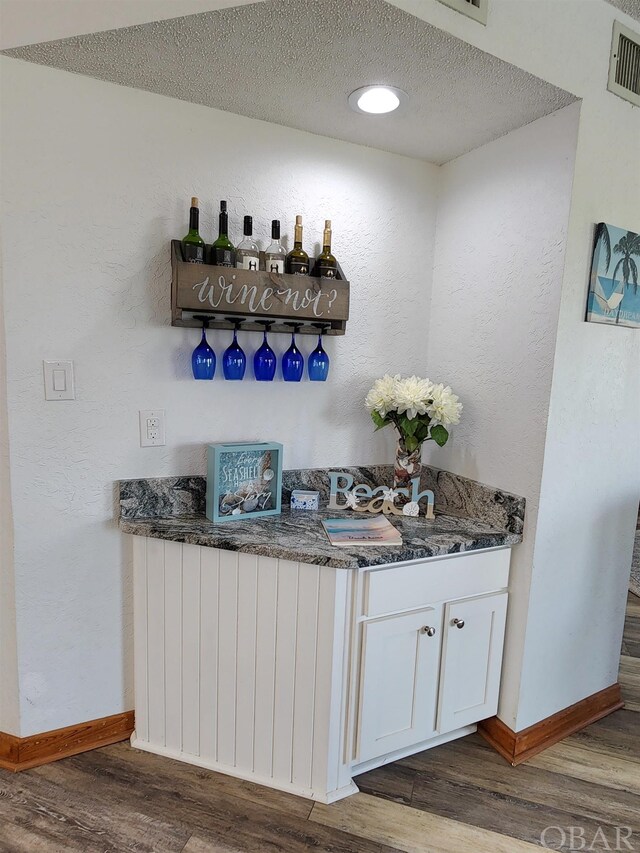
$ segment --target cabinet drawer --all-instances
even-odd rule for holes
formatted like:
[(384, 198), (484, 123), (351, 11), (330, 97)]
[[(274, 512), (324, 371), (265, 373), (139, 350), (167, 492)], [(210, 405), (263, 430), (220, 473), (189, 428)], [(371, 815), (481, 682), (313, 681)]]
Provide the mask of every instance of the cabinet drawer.
[(510, 549), (471, 553), (398, 567), (367, 571), (364, 575), (363, 616), (371, 617), (423, 607), (435, 602), (473, 596), (506, 588), (508, 584)]

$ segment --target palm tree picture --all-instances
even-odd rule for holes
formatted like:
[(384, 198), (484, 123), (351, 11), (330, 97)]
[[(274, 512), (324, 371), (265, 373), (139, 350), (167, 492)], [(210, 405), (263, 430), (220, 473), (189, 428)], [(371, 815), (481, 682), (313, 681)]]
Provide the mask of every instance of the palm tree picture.
[(639, 290), (640, 238), (639, 234), (600, 222), (595, 229), (594, 243), (586, 321), (640, 328), (640, 294)]

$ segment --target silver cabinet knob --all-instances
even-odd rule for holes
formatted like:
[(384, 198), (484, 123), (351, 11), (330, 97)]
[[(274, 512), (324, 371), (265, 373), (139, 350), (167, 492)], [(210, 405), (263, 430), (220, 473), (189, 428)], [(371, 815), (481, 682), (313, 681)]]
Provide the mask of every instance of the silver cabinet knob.
[(430, 637), (433, 637), (436, 633), (436, 628), (431, 626), (424, 626), (420, 629), (421, 633), (425, 634)]
[(455, 618), (452, 621), (452, 625), (455, 625), (458, 629), (462, 629), (465, 625), (465, 621), (461, 619)]

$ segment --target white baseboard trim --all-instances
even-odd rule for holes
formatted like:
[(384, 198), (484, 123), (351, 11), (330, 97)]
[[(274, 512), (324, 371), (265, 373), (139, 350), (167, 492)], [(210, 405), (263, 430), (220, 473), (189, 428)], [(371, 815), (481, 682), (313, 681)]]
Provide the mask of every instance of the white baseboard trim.
[(352, 765), (351, 772), (355, 776), (403, 758), (473, 733), (477, 731), (477, 724), (472, 724), (436, 737), (430, 739), (419, 744), (410, 746), (361, 763)]
[(356, 793), (360, 790), (353, 781), (349, 784), (335, 790), (326, 792), (303, 787), (290, 782), (257, 774), (188, 753), (153, 744), (148, 741), (138, 739), (135, 730), (130, 739), (131, 746), (137, 749), (227, 775), (267, 787), (297, 795), (308, 799), (326, 804), (332, 803)]

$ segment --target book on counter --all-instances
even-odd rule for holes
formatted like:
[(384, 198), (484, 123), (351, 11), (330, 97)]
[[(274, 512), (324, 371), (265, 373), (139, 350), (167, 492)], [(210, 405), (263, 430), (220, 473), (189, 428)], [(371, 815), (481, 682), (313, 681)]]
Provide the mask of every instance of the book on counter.
[(364, 517), (357, 517), (350, 514), (343, 517), (323, 520), (322, 523), (328, 538), (333, 545), (342, 547), (359, 546), (395, 546), (403, 544), (401, 534), (389, 520), (383, 515)]

